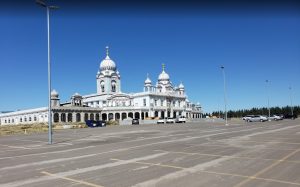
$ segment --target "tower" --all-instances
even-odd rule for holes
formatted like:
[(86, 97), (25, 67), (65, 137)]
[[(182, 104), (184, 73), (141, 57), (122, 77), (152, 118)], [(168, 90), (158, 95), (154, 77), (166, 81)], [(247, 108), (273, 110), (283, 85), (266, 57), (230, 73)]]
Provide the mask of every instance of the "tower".
[(99, 70), (98, 71), (96, 76), (97, 86), (97, 94), (111, 94), (120, 93), (121, 91), (121, 83), (120, 78), (121, 78), (116, 66), (115, 62), (109, 57), (109, 48), (107, 45), (106, 50), (106, 58), (101, 61)]

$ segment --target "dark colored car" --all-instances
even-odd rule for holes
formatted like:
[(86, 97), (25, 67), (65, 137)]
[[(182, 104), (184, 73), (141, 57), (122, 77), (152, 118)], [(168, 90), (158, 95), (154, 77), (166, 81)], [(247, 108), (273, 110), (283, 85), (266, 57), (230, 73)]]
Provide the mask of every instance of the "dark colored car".
[(97, 127), (105, 127), (106, 126), (106, 122), (101, 120), (95, 121), (97, 120), (86, 120), (86, 124), (87, 126), (92, 128)]
[(286, 115), (284, 115), (284, 119), (296, 119), (297, 117), (297, 115), (293, 114), (294, 115), (288, 114)]
[(132, 125), (139, 125), (139, 119), (132, 119)]

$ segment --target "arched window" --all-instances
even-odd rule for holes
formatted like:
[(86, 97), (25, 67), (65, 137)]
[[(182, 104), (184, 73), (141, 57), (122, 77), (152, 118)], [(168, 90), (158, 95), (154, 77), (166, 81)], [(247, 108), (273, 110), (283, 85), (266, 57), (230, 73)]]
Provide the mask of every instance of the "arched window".
[(111, 83), (111, 90), (112, 92), (116, 92), (116, 83), (117, 82), (113, 81)]
[(104, 81), (102, 81), (100, 82), (101, 88), (101, 92), (105, 92)]

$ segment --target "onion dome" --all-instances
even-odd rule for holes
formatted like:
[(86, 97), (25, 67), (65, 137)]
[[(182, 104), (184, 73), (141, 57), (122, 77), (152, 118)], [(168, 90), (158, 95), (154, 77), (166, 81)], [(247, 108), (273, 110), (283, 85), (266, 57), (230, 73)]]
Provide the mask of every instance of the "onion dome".
[(51, 93), (51, 97), (56, 98), (60, 97), (59, 96), (58, 92), (56, 90), (52, 90)]
[(147, 78), (144, 83), (146, 84), (150, 84), (151, 86), (152, 82), (150, 79), (148, 74), (147, 73)]
[(181, 83), (183, 82), (181, 82), (178, 87), (180, 89), (184, 89), (184, 85)]
[(161, 81), (169, 81), (170, 78), (168, 74), (164, 71), (165, 67), (165, 64), (162, 64), (163, 70), (161, 74), (159, 75), (158, 80)]
[(100, 64), (100, 69), (101, 71), (106, 70), (116, 70), (116, 65), (114, 61), (110, 59), (109, 54), (109, 48), (107, 45), (106, 50), (106, 58), (103, 60), (102, 61)]

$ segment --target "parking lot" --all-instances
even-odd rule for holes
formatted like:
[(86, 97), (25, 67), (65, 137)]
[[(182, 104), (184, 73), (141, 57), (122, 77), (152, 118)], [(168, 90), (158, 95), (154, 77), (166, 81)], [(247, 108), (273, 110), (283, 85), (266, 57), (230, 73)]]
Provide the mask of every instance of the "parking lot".
[(265, 122), (246, 123), (242, 121), (232, 122), (227, 127), (220, 123), (206, 121), (181, 124), (128, 125), (81, 129), (70, 129), (55, 131), (53, 136), (54, 144), (47, 145), (48, 137), (47, 133), (27, 135), (0, 136), (0, 187), (26, 186), (30, 187), (39, 186), (68, 186), (121, 187), (138, 186), (173, 187), (226, 186), (241, 187), (266, 186), (273, 187), (300, 186), (300, 120), (296, 120), (288, 120)]

